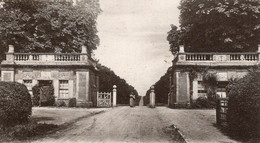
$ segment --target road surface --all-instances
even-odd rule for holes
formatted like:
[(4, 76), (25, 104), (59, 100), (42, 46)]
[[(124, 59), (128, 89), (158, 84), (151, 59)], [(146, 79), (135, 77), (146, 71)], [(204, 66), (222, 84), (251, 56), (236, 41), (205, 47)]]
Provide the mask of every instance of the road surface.
[(91, 117), (82, 119), (76, 122), (71, 126), (64, 130), (61, 130), (42, 139), (36, 140), (35, 142), (71, 142), (172, 142), (171, 136), (165, 132), (164, 128), (170, 125), (164, 121), (157, 110), (145, 107), (139, 107), (131, 108), (127, 106), (121, 106), (123, 107), (118, 107), (104, 113), (99, 114)]
[(82, 118), (73, 122), (73, 124), (69, 124), (66, 128), (60, 130), (41, 139), (36, 140), (35, 142), (63, 142), (61, 143), (70, 142), (173, 142), (174, 140), (172, 133), (172, 128), (168, 128), (173, 124), (178, 127), (180, 131), (188, 142), (202, 143), (229, 142), (237, 142), (224, 135), (221, 131), (215, 127), (215, 110), (196, 110), (174, 109), (163, 107), (150, 108), (142, 106), (131, 108), (127, 106), (121, 106), (108, 110), (105, 112), (90, 117)]
[(199, 110), (193, 109), (172, 109), (164, 107), (157, 107), (155, 110), (160, 113), (164, 120), (170, 124), (173, 124), (179, 128), (180, 130), (187, 142), (196, 143), (233, 143), (238, 142), (233, 139), (230, 138), (220, 131), (216, 126), (216, 110), (214, 109), (209, 110), (197, 109)]

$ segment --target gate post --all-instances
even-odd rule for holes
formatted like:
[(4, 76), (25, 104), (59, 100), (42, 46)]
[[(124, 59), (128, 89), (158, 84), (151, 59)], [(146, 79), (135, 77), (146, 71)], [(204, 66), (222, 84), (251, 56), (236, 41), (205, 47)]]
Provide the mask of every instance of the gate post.
[(117, 86), (115, 84), (113, 87), (113, 107), (116, 107), (116, 103), (117, 93), (117, 88), (116, 90)]
[(150, 106), (151, 108), (155, 108), (155, 99), (154, 86), (151, 86), (150, 99)]

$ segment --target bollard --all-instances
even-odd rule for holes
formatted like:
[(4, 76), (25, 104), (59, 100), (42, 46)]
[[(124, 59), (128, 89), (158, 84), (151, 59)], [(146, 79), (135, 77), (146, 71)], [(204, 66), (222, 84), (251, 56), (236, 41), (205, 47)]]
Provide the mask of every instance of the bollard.
[(155, 99), (154, 86), (151, 86), (150, 99), (150, 106), (151, 108), (155, 108)]

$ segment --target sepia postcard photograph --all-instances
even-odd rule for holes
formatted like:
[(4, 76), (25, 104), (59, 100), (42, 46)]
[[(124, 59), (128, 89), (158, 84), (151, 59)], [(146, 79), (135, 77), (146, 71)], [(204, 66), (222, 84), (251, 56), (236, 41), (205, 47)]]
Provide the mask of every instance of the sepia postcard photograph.
[(260, 143), (260, 0), (0, 0), (0, 143), (128, 143)]

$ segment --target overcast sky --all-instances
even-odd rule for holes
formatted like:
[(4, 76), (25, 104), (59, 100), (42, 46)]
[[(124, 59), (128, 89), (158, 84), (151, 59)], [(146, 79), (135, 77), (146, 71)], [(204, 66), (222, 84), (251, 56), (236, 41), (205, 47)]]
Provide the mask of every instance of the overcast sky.
[(167, 33), (170, 29), (170, 23), (179, 26), (179, 13), (178, 6), (180, 0), (100, 0), (101, 9), (103, 10), (98, 19), (98, 28), (100, 40), (100, 45), (95, 52), (97, 57), (100, 61), (100, 63), (110, 68), (118, 75), (126, 80), (130, 84), (136, 88), (140, 95), (144, 95), (151, 85), (158, 81), (161, 77), (171, 65), (171, 62), (173, 57), (169, 50), (169, 45), (167, 39)]

